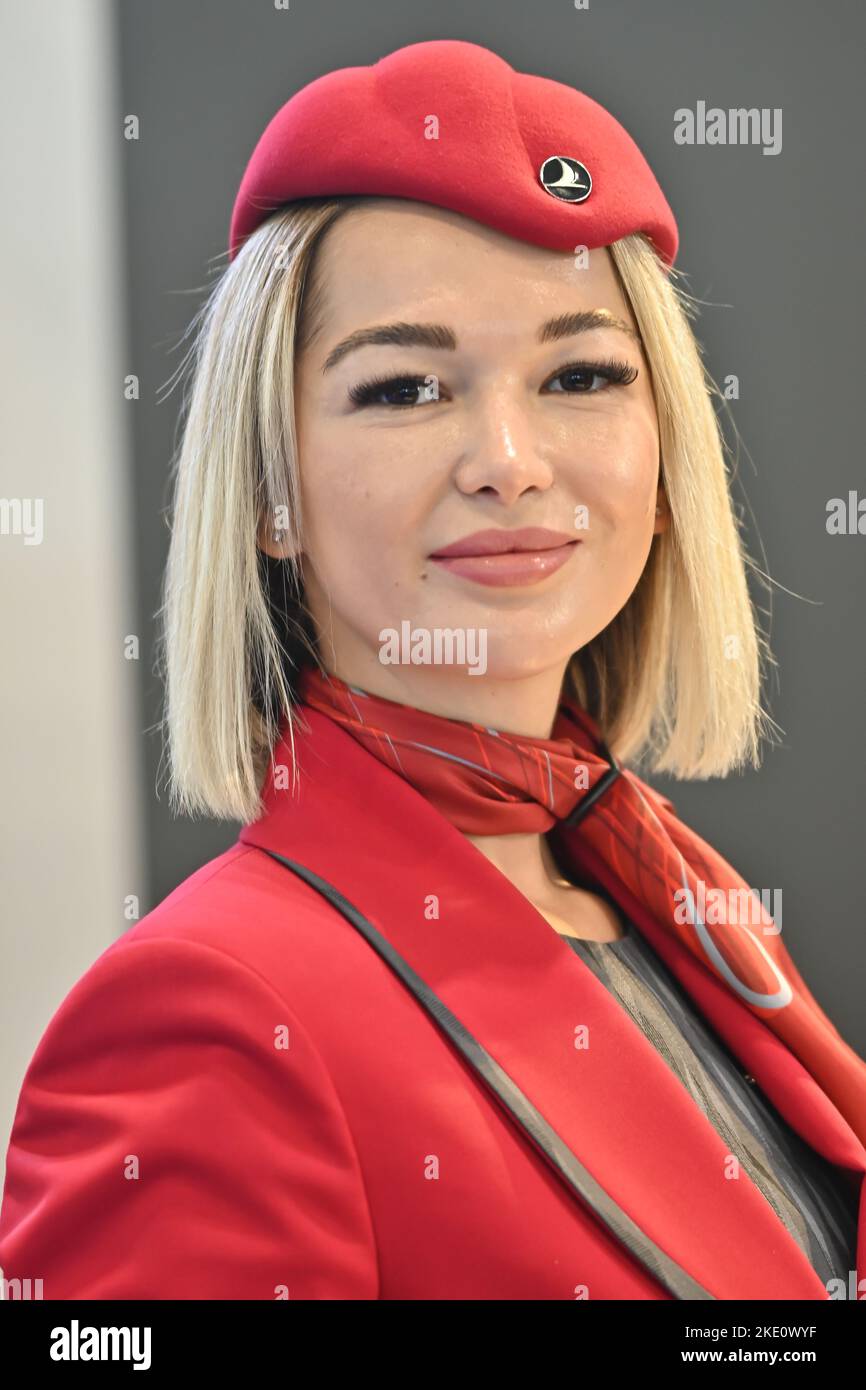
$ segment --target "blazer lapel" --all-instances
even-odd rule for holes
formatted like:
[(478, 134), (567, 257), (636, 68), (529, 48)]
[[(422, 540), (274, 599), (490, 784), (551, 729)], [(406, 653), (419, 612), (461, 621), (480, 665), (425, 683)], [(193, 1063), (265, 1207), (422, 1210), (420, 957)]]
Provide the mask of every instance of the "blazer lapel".
[(866, 1173), (866, 1148), (815, 1079), (782, 1040), (740, 1001), (712, 970), (656, 922), (640, 900), (628, 891), (598, 856), (590, 856), (585, 842), (574, 856), (571, 847), (578, 831), (557, 832), (557, 842), (568, 861), (573, 856), (581, 872), (588, 866), (599, 885), (605, 888), (631, 919), (743, 1065), (743, 1071), (752, 1076), (787, 1121), (806, 1142), (831, 1162)]
[[(646, 1037), (584, 963), (514, 886), (461, 833), (412, 787), (327, 717), (304, 705), (305, 729), (295, 728), (294, 749), (301, 776), (293, 792), (289, 738), (276, 747), (272, 764), (287, 771), (277, 784), (269, 776), (263, 817), (242, 829), (240, 840), (297, 861), (328, 882), (365, 915), (501, 1066), (611, 1198), (652, 1241), (715, 1298), (819, 1299), (828, 1295), (805, 1256), (743, 1170), (738, 1180), (725, 1178), (727, 1147)], [(639, 904), (623, 904), (679, 980), (789, 1121), (827, 1157), (863, 1172), (866, 1166), (864, 1147), (795, 1057), (683, 947), (645, 920)]]

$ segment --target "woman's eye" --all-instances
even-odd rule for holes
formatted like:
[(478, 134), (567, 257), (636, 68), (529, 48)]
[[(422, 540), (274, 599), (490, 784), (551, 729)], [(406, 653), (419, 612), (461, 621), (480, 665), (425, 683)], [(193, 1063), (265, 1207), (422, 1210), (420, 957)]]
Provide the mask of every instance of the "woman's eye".
[(349, 397), (356, 406), (382, 405), (400, 408), (413, 407), (438, 399), (439, 392), (437, 379), (433, 376), (421, 377), (410, 377), (381, 378), (358, 384), (349, 390)]
[(385, 404), (398, 406), (407, 405), (415, 405), (419, 403), (419, 386), (412, 382), (404, 382), (396, 385), (390, 389), (386, 389), (381, 393)]
[[(610, 361), (603, 363), (572, 363), (561, 369), (550, 379), (548, 384), (560, 382), (568, 383), (560, 388), (563, 394), (593, 394), (612, 385), (629, 385), (637, 378), (638, 370), (626, 362)], [(601, 382), (603, 386), (597, 387), (595, 382)]]

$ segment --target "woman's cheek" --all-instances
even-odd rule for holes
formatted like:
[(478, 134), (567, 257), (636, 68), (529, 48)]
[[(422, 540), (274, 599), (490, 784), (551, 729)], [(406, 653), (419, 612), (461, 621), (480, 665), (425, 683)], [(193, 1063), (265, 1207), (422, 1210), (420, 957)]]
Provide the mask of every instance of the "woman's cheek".
[(646, 523), (654, 519), (658, 478), (658, 453), (653, 441), (648, 441), (647, 445), (636, 449), (633, 443), (627, 451), (611, 452), (604, 470), (603, 486), (593, 488), (599, 516), (618, 530), (641, 530)]

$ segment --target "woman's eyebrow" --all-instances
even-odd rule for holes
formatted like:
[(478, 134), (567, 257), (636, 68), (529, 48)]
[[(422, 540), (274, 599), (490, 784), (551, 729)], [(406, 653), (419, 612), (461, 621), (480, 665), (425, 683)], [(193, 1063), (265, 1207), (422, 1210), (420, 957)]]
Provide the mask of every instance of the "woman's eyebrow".
[[(329, 353), (322, 368), (323, 373), (332, 368), (349, 353), (361, 347), (371, 345), (386, 345), (408, 347), (420, 346), (438, 350), (457, 350), (458, 342), (455, 332), (445, 325), (397, 322), (357, 330), (339, 342)], [(628, 323), (606, 310), (598, 309), (562, 314), (543, 323), (537, 332), (537, 342), (545, 343), (600, 328), (614, 329), (622, 332), (640, 346), (640, 337)]]

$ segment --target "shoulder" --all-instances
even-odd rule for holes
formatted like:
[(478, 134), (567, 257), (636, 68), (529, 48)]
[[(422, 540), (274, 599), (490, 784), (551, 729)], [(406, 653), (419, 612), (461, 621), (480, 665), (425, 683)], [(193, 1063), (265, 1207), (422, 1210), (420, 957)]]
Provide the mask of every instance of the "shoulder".
[[(10, 1141), (0, 1229), (0, 1262), (7, 1278), (37, 1270), (45, 1273), (46, 1297), (273, 1297), (274, 1288), (287, 1281), (294, 1296), (375, 1296), (376, 1270), (371, 1228), (357, 1152), (335, 1085), (306, 1016), (312, 1009), (293, 1007), (294, 962), (304, 953), (293, 947), (319, 909), (288, 889), (289, 911), (274, 912), (275, 887), (255, 852), (236, 848), (199, 869), (145, 918), (104, 951), (72, 988), (52, 1018), (25, 1074)], [(347, 1237), (337, 1249), (329, 1233), (331, 1221)], [(201, 1262), (203, 1231), (211, 1257)], [(58, 1229), (73, 1233), (69, 1240), (57, 1241)], [(281, 940), (272, 923), (282, 922)]]
[(115, 946), (162, 939), (187, 940), (227, 951), (252, 949), (259, 937), (301, 929), (305, 923), (315, 923), (329, 916), (330, 908), (317, 892), (258, 848), (238, 842), (222, 854), (209, 861), (186, 878), (136, 924), (125, 931)]
[(100, 1038), (136, 1029), (181, 1042), (195, 1038), (199, 1046), (220, 1038), (237, 1042), (265, 1017), (272, 1018), (274, 1027), (289, 1019), (299, 1028), (303, 1027), (293, 1011), (293, 966), (308, 957), (304, 942), (314, 944), (329, 906), (292, 874), (282, 869), (260, 850), (239, 843), (192, 873), (138, 922), (105, 948), (71, 987), (49, 1024), (42, 1047), (73, 1019), (84, 1052), (88, 1040), (98, 1050)]
[(128, 957), (144, 964), (161, 956), (192, 959), (220, 958), (226, 970), (258, 977), (269, 990), (292, 1001), (292, 980), (328, 970), (328, 945), (333, 943), (332, 931), (342, 919), (319, 893), (259, 848), (239, 843), (200, 867), (106, 949), (94, 964), (125, 961)]
[(165, 1042), (195, 1039), (200, 1048), (219, 1038), (235, 1047), (268, 1017), (274, 1030), (284, 1023), (298, 1033), (315, 1024), (333, 951), (333, 926), (342, 920), (315, 891), (260, 850), (239, 843), (195, 871), (140, 920), (105, 948), (73, 984), (49, 1021), (30, 1068), (49, 1055), (58, 1057), (57, 1039), (75, 1031), (78, 1055), (98, 1055), (108, 1037), (135, 1030), (140, 1037), (157, 1032)]

